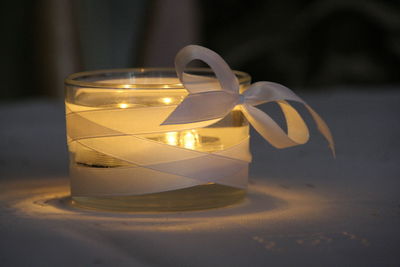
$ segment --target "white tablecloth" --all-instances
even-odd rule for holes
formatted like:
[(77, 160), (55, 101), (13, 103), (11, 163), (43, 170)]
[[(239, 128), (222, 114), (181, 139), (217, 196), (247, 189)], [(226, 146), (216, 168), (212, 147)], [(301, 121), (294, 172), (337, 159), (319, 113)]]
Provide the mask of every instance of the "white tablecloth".
[[(252, 150), (254, 159), (250, 171), (251, 183), (246, 201), (230, 207), (206, 211), (150, 214), (107, 213), (79, 210), (67, 205), (68, 188), (67, 159), (63, 107), (62, 103), (40, 100), (0, 104), (0, 266), (400, 266), (400, 158), (399, 154), (400, 134), (399, 114), (400, 94), (399, 89), (351, 90), (343, 88), (316, 93), (299, 93), (302, 97), (322, 115), (331, 127), (336, 142), (337, 158), (333, 159), (323, 139), (317, 132), (308, 117), (312, 130), (312, 140), (304, 146), (277, 151), (252, 131)], [(276, 109), (267, 105), (264, 109), (275, 115)]]

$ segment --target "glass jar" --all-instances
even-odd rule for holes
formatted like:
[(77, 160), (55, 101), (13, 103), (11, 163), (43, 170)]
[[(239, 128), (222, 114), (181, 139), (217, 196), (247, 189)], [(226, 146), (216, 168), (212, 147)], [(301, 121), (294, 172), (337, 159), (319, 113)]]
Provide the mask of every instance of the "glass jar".
[[(249, 145), (249, 128), (248, 123), (238, 108), (233, 109), (224, 119), (173, 125), (160, 125), (188, 94), (178, 79), (174, 69), (118, 69), (111, 70), (84, 72), (70, 75), (65, 81), (66, 94), (65, 98), (68, 148), (70, 157), (71, 196), (74, 205), (87, 208), (120, 211), (171, 211), (194, 210), (219, 207), (236, 203), (244, 198), (248, 176), (248, 164), (250, 160)], [(189, 69), (187, 73), (204, 77), (204, 86), (209, 86), (210, 81), (217, 82), (209, 69)], [(242, 92), (250, 85), (250, 78), (248, 74), (236, 71)]]

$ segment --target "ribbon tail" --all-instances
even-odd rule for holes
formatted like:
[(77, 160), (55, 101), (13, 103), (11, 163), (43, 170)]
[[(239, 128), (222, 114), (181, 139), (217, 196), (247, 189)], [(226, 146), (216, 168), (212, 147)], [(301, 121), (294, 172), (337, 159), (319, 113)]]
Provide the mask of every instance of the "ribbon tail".
[(319, 115), (316, 111), (311, 108), (308, 104), (304, 104), (305, 106), (312, 116), (315, 122), (320, 133), (324, 136), (328, 143), (328, 145), (332, 153), (334, 158), (336, 158), (336, 155), (334, 142), (333, 137), (331, 133), (329, 128), (326, 123)]
[[(264, 137), (274, 146), (280, 148), (289, 147), (294, 145), (303, 144), (308, 141), (309, 135), (308, 130), (303, 120), (297, 111), (287, 102), (284, 100), (288, 100), (301, 103), (307, 108), (316, 124), (318, 129), (327, 141), (334, 157), (335, 157), (335, 149), (332, 135), (325, 121), (304, 101), (288, 88), (280, 84), (271, 82), (258, 82), (251, 85), (251, 87), (244, 92), (247, 112), (250, 115), (255, 115), (263, 121), (268, 124), (271, 129), (266, 129), (259, 131), (257, 129), (253, 124), (257, 131), (264, 136), (268, 136), (268, 138)], [(267, 119), (261, 115), (262, 111), (255, 111), (253, 106), (274, 101), (278, 103), (284, 113), (288, 128), (288, 132), (287, 136), (284, 132), (278, 125), (274, 125), (270, 122), (271, 118)], [(270, 131), (270, 133), (266, 135), (265, 131)], [(286, 136), (289, 140), (286, 140), (282, 134)], [(256, 126), (260, 129), (262, 126)], [(256, 125), (261, 123), (260, 120)]]
[(288, 133), (286, 134), (284, 130), (268, 115), (259, 109), (248, 104), (241, 105), (242, 112), (258, 133), (276, 148), (286, 148), (306, 143), (309, 138), (309, 131), (304, 121), (295, 109), (285, 101), (279, 101), (278, 103), (284, 113), (288, 128)]

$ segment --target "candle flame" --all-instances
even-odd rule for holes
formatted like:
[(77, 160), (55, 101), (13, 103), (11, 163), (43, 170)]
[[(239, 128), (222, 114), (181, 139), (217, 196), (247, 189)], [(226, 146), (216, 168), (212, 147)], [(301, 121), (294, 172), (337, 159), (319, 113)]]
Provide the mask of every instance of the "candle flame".
[(199, 137), (198, 133), (194, 130), (190, 130), (192, 131), (178, 132), (166, 132), (165, 135), (165, 139), (164, 139), (166, 144), (170, 145), (183, 147), (189, 149), (196, 149), (199, 145)]
[(179, 145), (178, 144), (177, 132), (167, 132), (166, 135), (166, 140), (167, 144), (177, 146), (175, 145)]
[(117, 106), (120, 106), (118, 107), (124, 109), (128, 107), (128, 104), (124, 103), (121, 103)]
[(195, 149), (198, 138), (197, 134), (195, 134), (191, 132), (187, 132), (183, 135), (182, 140), (183, 146), (188, 149)]
[(172, 98), (166, 97), (167, 98), (162, 98), (161, 101), (166, 104), (170, 104), (172, 102)]

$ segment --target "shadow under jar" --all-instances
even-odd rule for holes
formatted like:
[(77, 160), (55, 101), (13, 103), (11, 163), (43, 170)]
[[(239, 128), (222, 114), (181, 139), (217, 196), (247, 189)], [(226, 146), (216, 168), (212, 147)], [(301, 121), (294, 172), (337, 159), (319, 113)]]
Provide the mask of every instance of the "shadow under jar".
[[(70, 75), (65, 81), (66, 93), (65, 103), (66, 107), (67, 140), (70, 157), (71, 195), (74, 205), (92, 209), (121, 211), (174, 211), (195, 210), (222, 207), (238, 202), (244, 198), (248, 176), (248, 166), (251, 157), (249, 151), (249, 128), (248, 123), (237, 106), (223, 119), (172, 125), (160, 125), (188, 94), (177, 77), (174, 69), (119, 69), (78, 73)], [(186, 73), (201, 78), (199, 86), (215, 86), (217, 81), (209, 69), (189, 69)], [(250, 75), (235, 71), (242, 93), (250, 84)]]

